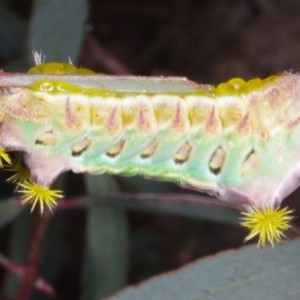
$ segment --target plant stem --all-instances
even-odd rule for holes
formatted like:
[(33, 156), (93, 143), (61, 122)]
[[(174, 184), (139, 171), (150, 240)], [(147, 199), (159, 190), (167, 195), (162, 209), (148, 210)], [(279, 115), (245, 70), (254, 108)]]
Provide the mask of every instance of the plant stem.
[(153, 209), (167, 209), (174, 206), (199, 208), (200, 206), (226, 208), (239, 211), (238, 207), (215, 199), (208, 196), (189, 194), (183, 194), (175, 193), (177, 194), (139, 193), (108, 193), (106, 194), (101, 194), (96, 197), (94, 196), (90, 196), (78, 197), (70, 199), (66, 198), (58, 201), (57, 206), (53, 209), (55, 210), (76, 208), (79, 207), (85, 207), (89, 205), (103, 205), (147, 210), (153, 207)]
[(20, 281), (15, 295), (14, 300), (26, 300), (30, 299), (30, 295), (33, 287), (34, 287), (39, 274), (38, 273), (38, 268), (39, 260), (41, 252), (42, 244), (46, 229), (49, 221), (51, 217), (51, 213), (45, 213), (44, 215), (40, 215), (40, 213), (36, 213), (34, 222), (28, 244), (26, 254), (26, 261), (24, 267), (24, 273)]
[[(24, 276), (24, 267), (21, 265), (15, 263), (10, 260), (0, 253), (0, 265), (8, 271), (14, 274), (21, 280)], [(43, 278), (39, 277), (36, 281), (35, 283), (35, 287), (45, 293), (49, 295), (53, 295), (56, 293), (55, 292), (52, 286), (46, 282)]]

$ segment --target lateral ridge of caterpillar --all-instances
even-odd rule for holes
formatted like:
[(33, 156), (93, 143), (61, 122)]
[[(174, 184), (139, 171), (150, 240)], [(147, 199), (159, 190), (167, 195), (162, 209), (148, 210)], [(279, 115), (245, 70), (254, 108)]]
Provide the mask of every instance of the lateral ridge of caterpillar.
[[(62, 197), (60, 192), (48, 189), (58, 175), (69, 170), (94, 174), (110, 173), (131, 176), (138, 174), (151, 178), (176, 182), (181, 185), (205, 192), (229, 203), (244, 205), (246, 209), (241, 223), (251, 231), (246, 240), (259, 235), (259, 246), (280, 241), (292, 218), (290, 209), (278, 209), (283, 199), (298, 187), (300, 175), (300, 75), (287, 73), (262, 80), (257, 78), (246, 82), (237, 77), (217, 86), (195, 84), (185, 78), (162, 77), (106, 76), (65, 63), (45, 63), (34, 67), (25, 74), (0, 72), (0, 142), (2, 159), (11, 162), (6, 152), (17, 151), (23, 153), (26, 165), (30, 171), (31, 179), (20, 181), (19, 186), (25, 203), (40, 204), (42, 213), (45, 206), (53, 207), (57, 198)], [(17, 166), (10, 168), (18, 170)]]

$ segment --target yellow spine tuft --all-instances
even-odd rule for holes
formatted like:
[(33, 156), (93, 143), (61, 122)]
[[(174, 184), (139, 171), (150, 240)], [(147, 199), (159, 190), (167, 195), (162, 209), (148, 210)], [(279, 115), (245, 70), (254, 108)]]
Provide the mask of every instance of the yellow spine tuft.
[(0, 168), (3, 168), (4, 164), (2, 163), (5, 162), (8, 164), (11, 164), (11, 160), (8, 153), (3, 149), (5, 148), (0, 147)]
[(242, 220), (241, 225), (249, 229), (251, 233), (245, 238), (245, 242), (249, 240), (258, 235), (259, 239), (258, 243), (258, 247), (263, 247), (267, 244), (271, 244), (274, 248), (274, 242), (280, 242), (281, 238), (285, 236), (283, 232), (292, 226), (288, 223), (295, 217), (289, 215), (293, 212), (286, 207), (282, 209), (278, 207), (274, 209), (273, 207), (266, 206), (261, 209), (255, 207), (251, 207), (249, 212), (242, 212), (243, 217), (240, 219)]
[(29, 181), (22, 183), (18, 183), (18, 186), (22, 188), (17, 192), (23, 194), (21, 198), (22, 199), (21, 203), (22, 205), (27, 204), (27, 203), (32, 204), (31, 213), (35, 207), (38, 202), (40, 206), (41, 215), (44, 211), (44, 207), (47, 206), (52, 212), (52, 208), (56, 205), (56, 200), (63, 197), (62, 192), (58, 190), (50, 190), (48, 186), (41, 185), (37, 184), (36, 183), (31, 181)]
[(19, 156), (18, 154), (15, 159), (11, 159), (11, 163), (9, 165), (5, 165), (5, 170), (11, 172), (15, 173), (15, 174), (8, 178), (7, 181), (7, 182), (14, 183), (23, 183), (31, 180), (30, 174), (30, 170), (23, 165), (20, 154)]

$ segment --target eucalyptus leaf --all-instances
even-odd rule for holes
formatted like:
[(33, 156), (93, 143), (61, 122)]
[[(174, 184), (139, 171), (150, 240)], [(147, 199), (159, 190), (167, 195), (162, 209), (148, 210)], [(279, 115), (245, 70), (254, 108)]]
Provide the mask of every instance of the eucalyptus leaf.
[[(128, 259), (128, 229), (126, 216), (126, 212), (122, 209), (118, 208), (100, 207), (89, 207), (88, 212), (86, 234), (86, 246), (83, 264), (82, 283), (82, 291), (81, 300), (92, 300), (109, 295), (125, 286), (127, 277)], [(102, 191), (106, 192), (119, 190), (113, 177), (105, 174), (106, 175), (98, 176), (85, 175), (85, 178), (88, 194), (96, 196)]]
[(75, 63), (79, 55), (83, 38), (84, 24), (87, 16), (88, 8), (86, 0), (35, 0), (34, 14), (31, 20), (30, 28), (29, 51), (35, 50), (42, 53), (45, 57), (47, 61), (61, 61), (66, 62), (70, 59)]
[(24, 208), (24, 206), (21, 206), (19, 201), (18, 201), (14, 198), (10, 198), (12, 199), (2, 200), (0, 203), (0, 227), (1, 227), (7, 224), (11, 221), (15, 219)]
[(0, 55), (7, 59), (11, 58), (19, 52), (25, 40), (27, 30), (27, 26), (24, 20), (23, 20), (11, 9), (9, 7), (4, 1), (0, 1)]
[[(15, 263), (23, 264), (25, 257), (25, 252), (26, 246), (28, 242), (29, 234), (32, 223), (33, 218), (30, 214), (28, 207), (20, 214), (12, 224), (11, 233), (11, 238), (9, 244), (9, 259)], [(11, 298), (14, 294), (17, 288), (18, 280), (15, 275), (11, 273), (7, 273), (6, 276), (4, 285), (3, 289), (6, 296)]]
[(140, 300), (142, 299), (153, 300), (240, 300), (245, 299), (250, 300), (265, 299), (280, 300), (299, 299), (299, 291), (300, 263), (299, 259), (300, 239), (295, 240), (278, 245), (274, 248), (270, 247), (259, 249), (255, 246), (249, 246), (236, 250), (226, 251), (217, 255), (208, 257), (197, 261), (172, 272), (158, 276), (139, 285), (132, 286), (117, 294), (107, 299), (110, 300)]

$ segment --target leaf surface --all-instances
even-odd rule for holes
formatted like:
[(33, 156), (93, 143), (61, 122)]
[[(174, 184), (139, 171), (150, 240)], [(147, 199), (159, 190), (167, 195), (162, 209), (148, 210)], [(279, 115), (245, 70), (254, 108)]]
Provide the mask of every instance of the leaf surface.
[(255, 246), (250, 246), (244, 247), (238, 250), (232, 250), (221, 253), (217, 255), (201, 259), (180, 269), (154, 278), (134, 287), (130, 287), (112, 297), (108, 298), (110, 300), (138, 300), (142, 299), (153, 300), (161, 299), (166, 300), (239, 300), (243, 299), (252, 300), (262, 299), (285, 300), (299, 299), (300, 260), (299, 260), (300, 238), (295, 240), (278, 245), (274, 249), (270, 247), (259, 249)]
[[(126, 213), (123, 209), (97, 206), (90, 206), (88, 210), (84, 261), (83, 261), (82, 284), (82, 291), (81, 300), (92, 300), (109, 295), (125, 286), (127, 277), (128, 257), (128, 233)], [(116, 191), (118, 188), (113, 177), (106, 174), (101, 176), (85, 175), (86, 184), (89, 195), (96, 195), (102, 192)]]
[(30, 35), (29, 46), (31, 50), (35, 50), (38, 52), (42, 52), (48, 62), (53, 61), (60, 61), (67, 62), (70, 58), (75, 64), (79, 55), (83, 37), (84, 27), (88, 9), (86, 0), (61, 0), (57, 1), (49, 0), (35, 0), (34, 14), (31, 20), (30, 29)]
[(2, 200), (0, 203), (0, 227), (4, 226), (10, 222), (11, 221), (15, 219), (24, 208), (24, 206), (22, 206), (21, 207), (20, 202), (15, 199), (11, 198), (12, 199)]

